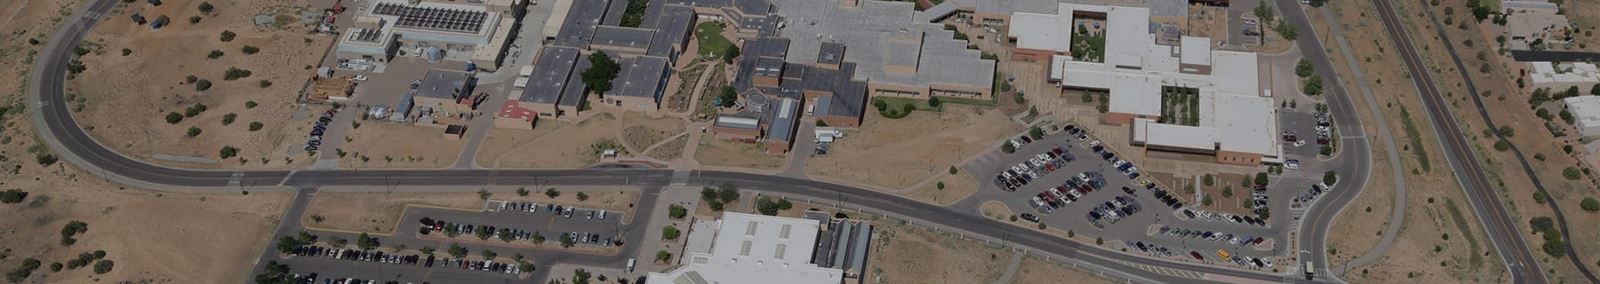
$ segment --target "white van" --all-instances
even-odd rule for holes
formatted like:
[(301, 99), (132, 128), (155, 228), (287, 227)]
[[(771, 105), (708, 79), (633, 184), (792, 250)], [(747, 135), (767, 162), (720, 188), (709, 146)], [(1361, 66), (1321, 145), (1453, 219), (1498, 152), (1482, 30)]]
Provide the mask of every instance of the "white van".
[(626, 269), (625, 267), (625, 272), (629, 273), (633, 272), (635, 267), (636, 261), (637, 260), (633, 258), (629, 258), (627, 262)]

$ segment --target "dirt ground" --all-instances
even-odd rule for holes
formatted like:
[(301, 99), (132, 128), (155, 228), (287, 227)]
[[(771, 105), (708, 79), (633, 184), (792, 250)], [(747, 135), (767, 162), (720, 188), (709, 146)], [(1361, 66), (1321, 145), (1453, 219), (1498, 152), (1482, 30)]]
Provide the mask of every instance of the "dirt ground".
[[(248, 269), (257, 258), (289, 198), (289, 194), (265, 193), (186, 194), (158, 193), (109, 183), (63, 161), (43, 165), (37, 162), (32, 152), (50, 153), (38, 143), (25, 111), (19, 108), (0, 117), (0, 157), (0, 167), (7, 171), (5, 178), (0, 178), (0, 188), (25, 190), (29, 195), (19, 204), (0, 204), (0, 219), (11, 220), (0, 226), (0, 266), (9, 271), (28, 257), (41, 261), (42, 267), (34, 271), (24, 283), (89, 283), (98, 281), (144, 283), (234, 283), (246, 280)], [(0, 43), (0, 105), (21, 106), (26, 73), (32, 66), (34, 54), (48, 42), (47, 36), (61, 19), (75, 8), (77, 0), (28, 0), (0, 6), (0, 32), (13, 36)], [(114, 267), (110, 273), (97, 275), (89, 268), (66, 269), (54, 273), (49, 270), (50, 263), (64, 263), (80, 253), (103, 249)], [(72, 220), (84, 221), (88, 228), (71, 247), (60, 244), (60, 229)], [(40, 44), (30, 45), (25, 38), (39, 38)]]
[[(1366, 267), (1353, 267), (1342, 275), (1346, 280), (1361, 282), (1422, 281), (1431, 282), (1506, 282), (1506, 274), (1497, 256), (1490, 253), (1486, 238), (1466, 200), (1444, 163), (1441, 150), (1425, 115), (1415, 89), (1400, 65), (1386, 63), (1399, 61), (1369, 1), (1330, 2), (1353, 49), (1350, 53), (1362, 56), (1358, 62), (1387, 118), (1388, 127), (1402, 137), (1396, 137), (1405, 170), (1408, 188), (1405, 225), (1383, 260)], [(1387, 220), (1392, 207), (1393, 192), (1391, 170), (1385, 158), (1387, 149), (1381, 140), (1371, 139), (1375, 158), (1369, 182), (1358, 198), (1343, 210), (1332, 226), (1329, 238), (1330, 260), (1333, 264), (1341, 264), (1373, 248), (1387, 224), (1371, 220)], [(1379, 133), (1376, 122), (1359, 93), (1351, 93), (1362, 120), (1370, 122), (1365, 132)], [(1423, 143), (1421, 149), (1411, 147), (1403, 122), (1409, 114)], [(1336, 49), (1328, 53), (1340, 74), (1350, 74), (1342, 54)], [(1352, 92), (1359, 92), (1357, 82), (1347, 81), (1345, 88)], [(1401, 108), (1411, 110), (1403, 116)], [(1324, 21), (1313, 21), (1319, 26)]]
[(998, 201), (986, 201), (980, 205), (980, 211), (983, 216), (997, 220), (1008, 220), (1014, 213), (1009, 207)]
[[(477, 162), (480, 166), (498, 168), (578, 168), (595, 162), (599, 159), (590, 149), (595, 143), (608, 140), (623, 144), (625, 128), (640, 127), (644, 130), (659, 133), (678, 133), (683, 131), (685, 122), (676, 118), (653, 118), (633, 112), (623, 114), (603, 113), (596, 114), (574, 124), (552, 120), (544, 120), (533, 130), (493, 129), (484, 140), (477, 156)], [(628, 153), (644, 152), (642, 147)]]
[[(323, 192), (317, 194), (307, 207), (302, 223), (311, 228), (369, 232), (387, 234), (392, 232), (405, 207), (413, 205), (439, 207), (476, 211), (483, 209), (485, 202), (477, 192), (428, 193), (403, 192)], [(543, 189), (527, 188), (531, 193), (526, 196), (519, 196), (509, 190), (497, 190), (488, 199), (495, 200), (528, 201), (622, 212), (630, 212), (639, 196), (638, 191), (583, 191), (590, 197), (584, 201), (577, 201), (575, 190), (562, 191), (556, 199), (548, 197)]]
[[(714, 134), (709, 133), (703, 135), (695, 152), (695, 157), (701, 164), (709, 166), (727, 167), (762, 170), (775, 170), (780, 168), (784, 165), (786, 156), (767, 154), (760, 143), (748, 143), (716, 138)], [(815, 163), (816, 159), (811, 159), (808, 164)], [(803, 151), (796, 154), (808, 154)]]
[[(1418, 48), (1434, 68), (1434, 79), (1440, 82), (1441, 90), (1450, 93), (1445, 99), (1451, 103), (1465, 134), (1469, 135), (1478, 153), (1484, 153), (1484, 169), (1496, 169), (1490, 173), (1491, 181), (1500, 186), (1505, 193), (1501, 198), (1508, 204), (1519, 224), (1527, 224), (1530, 218), (1553, 215), (1549, 207), (1536, 201), (1534, 197), (1534, 187), (1510, 152), (1493, 150), (1494, 139), (1481, 134), (1486, 128), (1468, 94), (1461, 77), (1443, 46), (1447, 44), (1454, 46), (1486, 105), (1491, 107), (1514, 106), (1489, 113), (1496, 123), (1510, 127), (1515, 131), (1510, 141), (1521, 150), (1553, 199), (1562, 204), (1565, 216), (1585, 216), (1575, 205), (1583, 198), (1600, 196), (1593, 188), (1592, 176), (1569, 181), (1562, 176), (1562, 169), (1580, 164), (1575, 156), (1566, 154), (1560, 147), (1570, 145), (1579, 150), (1575, 154), (1583, 154), (1576, 135), (1557, 137), (1543, 126), (1543, 120), (1536, 117), (1526, 99), (1527, 90), (1518, 89), (1513, 78), (1525, 67), (1511, 62), (1509, 58), (1492, 50), (1496, 25), (1461, 25), (1442, 28), (1450, 35), (1452, 42), (1446, 43), (1432, 36), (1417, 38)], [(1553, 282), (1584, 280), (1568, 258), (1550, 256), (1539, 250), (1544, 241), (1531, 233), (1525, 236), (1545, 267), (1556, 270), (1549, 278)], [(1577, 225), (1570, 226), (1573, 239), (1564, 241), (1573, 244), (1579, 255), (1586, 256), (1584, 265), (1595, 265), (1593, 258), (1600, 253), (1600, 227)], [(1434, 34), (1433, 26), (1423, 18), (1409, 17), (1407, 23), (1415, 34)], [(1442, 10), (1446, 5), (1465, 6), (1461, 0), (1448, 0), (1430, 9), (1440, 17), (1444, 17)], [(1422, 11), (1421, 3), (1401, 2), (1404, 10), (1413, 13)], [(1570, 125), (1557, 121), (1558, 125), (1567, 133), (1577, 133)], [(1569, 225), (1582, 224), (1582, 217), (1567, 220)], [(1567, 2), (1568, 6), (1584, 4)], [(1529, 233), (1529, 227), (1523, 227), (1524, 233)], [(1477, 58), (1481, 51), (1485, 59)]]
[[(309, 124), (292, 123), (294, 114), (306, 116), (309, 112), (297, 109), (296, 95), (311, 72), (332, 44), (332, 37), (306, 34), (309, 28), (299, 23), (299, 11), (308, 6), (305, 0), (243, 1), (215, 1), (215, 13), (202, 15), (197, 9), (201, 0), (171, 0), (156, 8), (144, 3), (120, 3), (86, 38), (88, 53), (80, 57), (87, 70), (68, 83), (68, 96), (79, 102), (77, 118), (96, 139), (111, 148), (135, 158), (160, 164), (193, 168), (294, 168), (311, 163), (299, 149)], [(131, 13), (139, 13), (152, 20), (164, 15), (171, 18), (171, 24), (157, 31), (132, 23), (129, 19)], [(256, 26), (251, 21), (257, 13), (272, 13), (292, 20), (282, 27)], [(182, 113), (196, 103), (205, 104), (207, 110), (172, 125), (163, 120), (168, 112)], [(238, 147), (240, 163), (216, 162), (223, 146)], [(223, 79), (224, 72), (233, 66), (253, 72), (249, 77), (230, 81)], [(209, 90), (199, 92), (194, 83), (185, 82), (188, 75), (213, 82)], [(225, 43), (219, 39), (223, 30), (236, 32), (237, 38)], [(246, 55), (240, 50), (245, 46), (259, 47), (261, 53)], [(258, 131), (248, 131), (249, 122), (262, 122), (265, 127)], [(223, 125), (223, 117), (230, 113), (238, 115), (233, 124)], [(190, 126), (203, 130), (197, 137), (185, 136)], [(215, 50), (225, 53), (217, 59), (207, 59), (207, 52)], [(189, 17), (203, 16), (199, 24), (189, 24)], [(261, 80), (270, 80), (270, 87), (261, 88)], [(254, 101), (258, 107), (246, 108), (248, 101)], [(131, 54), (122, 56), (125, 47)], [(157, 158), (169, 155), (182, 158)]]
[(902, 225), (894, 221), (874, 222), (873, 252), (868, 261), (869, 268), (864, 278), (885, 283), (990, 283), (1000, 278), (1014, 252), (957, 238), (953, 235), (933, 232), (921, 227)]
[(1068, 283), (1095, 284), (1110, 284), (1115, 282), (1096, 276), (1092, 273), (1076, 269), (1029, 255), (1024, 257), (1017, 272), (1012, 279), (1012, 283), (1023, 284)]
[(1024, 129), (1013, 123), (1002, 113), (993, 109), (953, 104), (947, 104), (942, 112), (917, 111), (904, 118), (892, 119), (870, 114), (866, 116), (864, 124), (858, 130), (847, 130), (845, 137), (834, 143), (829, 155), (809, 159), (806, 166), (808, 174), (815, 177), (823, 177), (898, 189), (907, 187), (938, 174), (947, 174), (949, 166), (961, 164), (965, 159), (997, 147), (999, 139), (1020, 133)]
[(451, 139), (444, 137), (443, 129), (439, 128), (372, 120), (362, 121), (358, 120), (361, 126), (350, 130), (346, 136), (349, 140), (338, 149), (348, 153), (339, 159), (340, 166), (344, 168), (441, 168), (450, 166), (454, 163), (466, 141), (462, 139)]
[(682, 156), (682, 153), (687, 143), (688, 136), (683, 136), (674, 139), (670, 142), (663, 144), (652, 150), (646, 153), (646, 156), (655, 159), (663, 161), (668, 161), (675, 160)]
[(1226, 7), (1219, 7), (1194, 4), (1189, 6), (1189, 16), (1183, 21), (1169, 21), (1179, 24), (1184, 30), (1186, 36), (1205, 37), (1209, 38), (1214, 42), (1226, 42), (1228, 35)]
[[(906, 197), (935, 204), (948, 205), (964, 199), (976, 192), (978, 186), (971, 176), (963, 173), (958, 173), (953, 175), (946, 173), (935, 174), (934, 179), (925, 184), (902, 194)], [(940, 188), (939, 183), (943, 183), (944, 187)]]
[(1600, 26), (1600, 1), (1592, 0), (1565, 0), (1565, 5), (1560, 6), (1568, 18), (1570, 23), (1578, 30), (1585, 31), (1575, 35), (1570, 50), (1593, 51), (1600, 50), (1600, 37), (1589, 31)]

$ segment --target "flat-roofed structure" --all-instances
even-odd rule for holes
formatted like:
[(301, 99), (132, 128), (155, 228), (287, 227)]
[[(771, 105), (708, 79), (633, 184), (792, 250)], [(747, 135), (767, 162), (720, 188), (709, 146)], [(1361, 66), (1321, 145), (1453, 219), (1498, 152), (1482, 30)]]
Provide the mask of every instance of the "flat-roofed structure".
[(683, 264), (662, 272), (650, 272), (645, 282), (654, 283), (710, 284), (719, 283), (815, 284), (836, 284), (844, 281), (844, 272), (840, 269), (820, 267), (811, 262), (822, 223), (815, 220), (726, 212), (719, 222), (709, 252), (688, 252), (683, 258)]
[(612, 89), (605, 93), (601, 102), (603, 104), (633, 110), (653, 111), (658, 109), (667, 81), (671, 74), (671, 70), (667, 58), (651, 56), (641, 56), (623, 59), (618, 63), (621, 67), (618, 77), (612, 80)]
[[(565, 94), (567, 82), (574, 77), (574, 68), (580, 60), (580, 53), (578, 49), (569, 47), (550, 46), (541, 50), (534, 65), (526, 87), (506, 103), (527, 111), (502, 112), (502, 114), (520, 114), (529, 111), (536, 113), (538, 117), (553, 118), (562, 118), (569, 115), (576, 115), (576, 113), (565, 113), (556, 107)], [(506, 118), (518, 120), (527, 120), (521, 118), (500, 116)]]
[(1508, 38), (1506, 42), (1510, 49), (1521, 50), (1541, 50), (1554, 45), (1568, 44), (1573, 39), (1575, 31), (1569, 19), (1556, 4), (1542, 1), (1506, 1), (1500, 6), (1505, 18), (1505, 33)]
[[(1011, 34), (1020, 42), (1031, 42), (1050, 56), (1049, 80), (1072, 90), (1108, 93), (1107, 111), (1101, 117), (1102, 124), (1131, 125), (1132, 143), (1153, 150), (1213, 155), (1219, 163), (1250, 165), (1276, 161), (1282, 157), (1282, 151), (1277, 139), (1277, 115), (1274, 101), (1263, 92), (1258, 76), (1259, 68), (1256, 53), (1213, 50), (1209, 39), (1180, 35), (1175, 46), (1157, 44), (1150, 28), (1149, 9), (1140, 7), (1120, 7), (1059, 3), (1056, 15), (1017, 13)], [(1074, 58), (1064, 50), (1052, 50), (1061, 42), (1069, 42), (1075, 26), (1028, 26), (1032, 28), (1065, 28), (1065, 33), (1018, 32), (1019, 25), (1072, 23), (1071, 16), (1105, 17), (1106, 21), (1104, 58)], [(1184, 112), (1193, 112), (1194, 117), (1168, 109), (1166, 96), (1191, 96), (1195, 109), (1182, 108)]]
[(1574, 123), (1585, 137), (1591, 137), (1600, 136), (1600, 96), (1578, 96), (1564, 99), (1563, 101), (1567, 109), (1575, 118)]
[(362, 59), (381, 63), (391, 59), (401, 49), (440, 48), (447, 59), (470, 62), (486, 70), (496, 69), (503, 58), (510, 39), (515, 37), (525, 1), (515, 0), (497, 0), (470, 4), (450, 2), (389, 0), (360, 1), (356, 10), (361, 12), (343, 34), (336, 47), (336, 56), (341, 59)]
[(1561, 92), (1573, 87), (1577, 87), (1583, 91), (1587, 91), (1595, 85), (1600, 83), (1600, 67), (1590, 63), (1576, 62), (1565, 63), (1545, 62), (1528, 62), (1528, 72), (1527, 76), (1533, 88), (1547, 88), (1553, 92)]
[(465, 72), (440, 69), (428, 69), (423, 76), (416, 81), (416, 94), (413, 99), (416, 107), (442, 108), (448, 105), (471, 105), (470, 96), (476, 84), (472, 74)]
[(856, 64), (852, 79), (866, 82), (871, 96), (899, 96), (925, 99), (934, 96), (987, 99), (992, 95), (995, 61), (982, 58), (982, 51), (967, 49), (968, 41), (954, 39), (954, 33), (940, 25), (917, 21), (913, 3), (905, 2), (833, 0), (774, 0), (773, 4), (787, 23), (778, 33), (791, 41), (785, 61), (790, 63), (817, 64), (819, 59), (831, 53), (824, 51), (824, 43), (835, 43), (844, 46), (842, 61)]

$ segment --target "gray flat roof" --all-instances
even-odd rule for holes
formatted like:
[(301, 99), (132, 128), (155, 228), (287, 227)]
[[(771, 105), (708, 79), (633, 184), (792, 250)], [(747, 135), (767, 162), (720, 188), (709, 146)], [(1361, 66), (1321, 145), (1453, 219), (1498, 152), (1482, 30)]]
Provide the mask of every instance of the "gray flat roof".
[(440, 69), (430, 69), (418, 80), (421, 82), (418, 86), (416, 95), (426, 97), (445, 99), (455, 99), (457, 95), (462, 92), (470, 92), (472, 86), (469, 86), (472, 80), (471, 73)]
[[(689, 36), (696, 18), (693, 8), (676, 5), (662, 6), (661, 12), (648, 15), (642, 27), (656, 29), (648, 50), (646, 54), (654, 56), (668, 56), (677, 44), (684, 42)], [(653, 6), (658, 2), (663, 2), (664, 0), (651, 1)]]
[(563, 106), (579, 107), (586, 101), (588, 90), (588, 86), (582, 80), (581, 73), (589, 69), (592, 65), (587, 58), (578, 58), (570, 76), (569, 77), (562, 92), (563, 94), (557, 104)]
[(770, 140), (785, 141), (792, 141), (800, 115), (798, 111), (801, 102), (793, 98), (782, 98), (779, 101), (769, 104), (770, 112), (769, 112), (771, 124), (766, 139)]
[(555, 104), (560, 98), (564, 87), (571, 74), (580, 53), (577, 49), (569, 47), (549, 46), (542, 50), (534, 66), (534, 71), (530, 78), (529, 82), (518, 99), (524, 102)]
[(660, 91), (664, 84), (668, 67), (666, 58), (650, 56), (641, 56), (622, 60), (619, 64), (623, 67), (617, 78), (612, 81), (613, 87), (606, 95), (652, 98), (659, 101)]
[(609, 0), (609, 4), (605, 13), (604, 18), (599, 22), (603, 25), (619, 26), (626, 11), (626, 9), (630, 0)]
[(572, 4), (564, 23), (553, 44), (574, 47), (586, 47), (594, 35), (595, 29), (607, 11), (608, 0), (571, 0)]
[[(853, 51), (845, 53), (844, 61), (859, 64), (852, 78), (863, 81), (876, 81), (913, 86), (922, 86), (935, 83), (990, 87), (995, 64), (993, 60), (982, 59), (980, 51), (967, 49), (967, 41), (953, 39), (954, 33), (943, 29), (941, 25), (915, 21), (913, 6), (910, 2), (863, 1), (857, 8), (838, 9), (838, 0), (774, 0), (777, 12), (787, 18), (788, 24), (781, 34), (792, 41), (785, 60), (794, 64), (815, 62), (821, 52), (823, 42), (843, 43)], [(917, 66), (915, 73), (889, 73), (884, 68), (891, 64)], [(1051, 0), (1050, 11), (1054, 11), (1054, 0)]]
[[(590, 42), (591, 49), (597, 46), (606, 46), (624, 48), (647, 49), (651, 42), (655, 30), (651, 29), (622, 27), (605, 25), (597, 27), (593, 38)], [(623, 2), (623, 0), (618, 0), (618, 2)]]
[(823, 42), (818, 52), (817, 63), (820, 64), (832, 64), (836, 65), (842, 63), (846, 47), (846, 46), (840, 43), (830, 42)]

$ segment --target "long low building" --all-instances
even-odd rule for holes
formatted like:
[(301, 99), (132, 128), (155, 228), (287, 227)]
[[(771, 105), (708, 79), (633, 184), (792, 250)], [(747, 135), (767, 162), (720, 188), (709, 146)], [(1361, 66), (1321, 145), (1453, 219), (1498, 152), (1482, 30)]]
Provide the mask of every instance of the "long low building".
[(516, 37), (522, 12), (527, 2), (523, 0), (491, 0), (468, 4), (446, 1), (375, 0), (371, 1), (362, 1), (355, 11), (361, 11), (342, 35), (335, 49), (336, 58), (348, 60), (365, 60), (371, 62), (382, 63), (392, 59), (401, 50), (414, 50), (437, 49), (442, 57), (473, 63), (483, 69), (494, 70), (504, 58), (511, 39)]
[[(814, 261), (819, 252), (817, 245), (823, 234), (824, 222), (817, 220), (726, 212), (721, 220), (696, 222), (694, 231), (690, 231), (689, 249), (681, 259), (682, 263), (663, 272), (649, 272), (645, 282), (650, 283), (703, 284), (728, 283), (811, 284), (837, 284), (843, 282), (846, 274), (843, 269), (823, 267)], [(870, 225), (860, 227), (869, 234), (845, 236), (849, 238), (870, 239)], [(864, 262), (854, 259), (836, 261), (864, 266)], [(864, 259), (864, 252), (850, 255)], [(867, 244), (850, 242), (859, 246), (864, 250)], [(839, 258), (847, 256), (840, 253)]]
[(1600, 67), (1590, 63), (1576, 62), (1565, 63), (1543, 62), (1529, 62), (1527, 76), (1533, 88), (1547, 88), (1553, 92), (1561, 92), (1573, 87), (1576, 87), (1585, 92), (1600, 82)]
[[(1151, 28), (1149, 8), (1105, 6), (1064, 3), (1058, 5), (1055, 13), (1019, 12), (1010, 18), (1012, 28), (1008, 34), (1019, 42), (1014, 53), (1017, 60), (1050, 62), (1049, 80), (1067, 89), (1108, 94), (1107, 108), (1101, 118), (1101, 123), (1130, 126), (1133, 144), (1153, 150), (1213, 155), (1218, 163), (1249, 165), (1279, 161), (1283, 154), (1277, 135), (1277, 112), (1274, 101), (1260, 84), (1257, 55), (1249, 52), (1213, 50), (1209, 38), (1180, 36), (1175, 45), (1157, 44)], [(1087, 34), (1077, 31), (1076, 18), (1105, 19), (1103, 54), (1080, 53), (1083, 58), (1075, 58), (1072, 52), (1072, 37)]]

